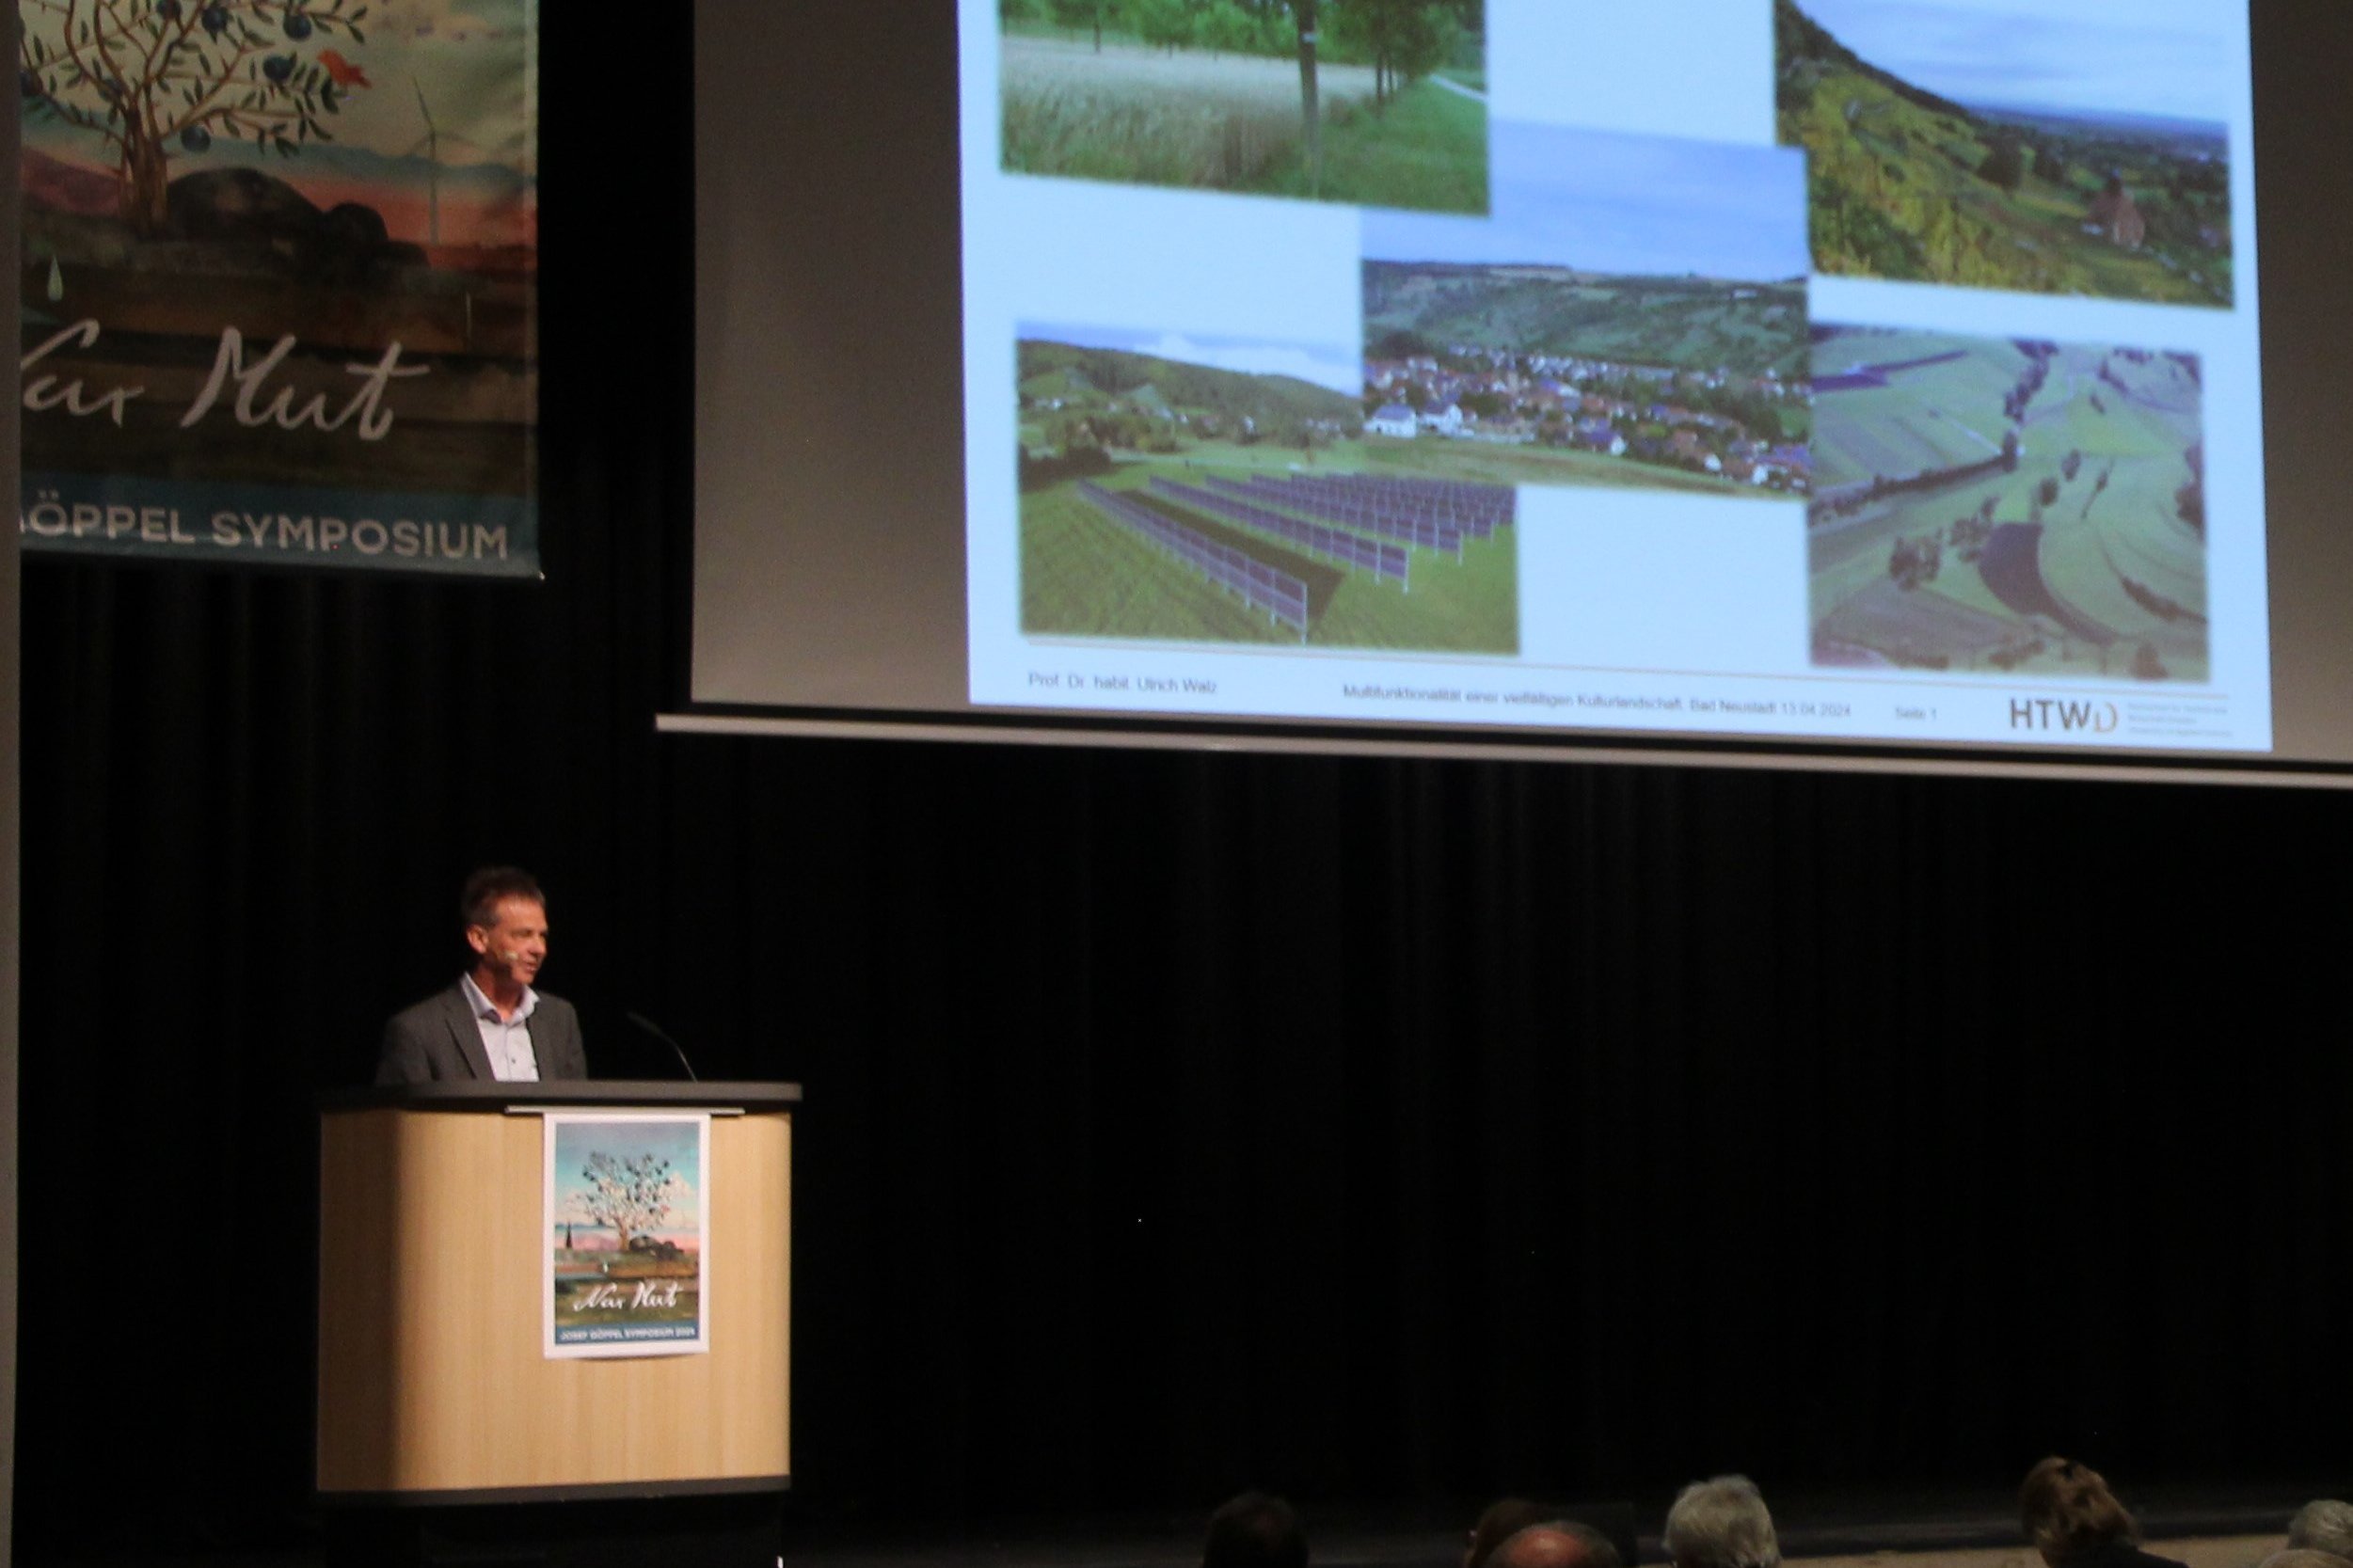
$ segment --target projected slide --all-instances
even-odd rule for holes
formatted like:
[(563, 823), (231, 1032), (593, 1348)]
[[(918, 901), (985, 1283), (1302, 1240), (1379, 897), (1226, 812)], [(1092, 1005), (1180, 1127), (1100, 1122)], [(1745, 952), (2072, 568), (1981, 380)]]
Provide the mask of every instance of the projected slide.
[(1701, 0), (1636, 8), (1533, 0), (961, 0), (970, 700), (980, 706), (1065, 712), (1893, 741), (2265, 751), (2271, 743), (2247, 18), (2199, 0)]

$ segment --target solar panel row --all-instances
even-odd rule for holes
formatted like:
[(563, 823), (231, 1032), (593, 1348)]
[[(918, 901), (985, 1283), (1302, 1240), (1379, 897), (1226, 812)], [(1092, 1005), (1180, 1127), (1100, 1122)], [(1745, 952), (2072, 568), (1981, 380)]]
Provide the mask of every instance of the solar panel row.
[(1498, 487), (1477, 487), (1471, 494), (1461, 493), (1462, 487), (1443, 493), (1412, 482), (1359, 476), (1292, 476), (1283, 481), (1266, 483), (1337, 501), (1367, 505), (1459, 527), (1466, 534), (1482, 539), (1490, 537), (1495, 528), (1512, 523), (1516, 509), (1516, 491)]
[(1402, 546), (1368, 541), (1354, 533), (1309, 521), (1157, 477), (1149, 482), (1155, 491), (1198, 511), (1273, 535), (1343, 563), (1370, 571), (1378, 578), (1389, 578), (1409, 588), (1409, 552)]
[(1221, 491), (1291, 508), (1359, 530), (1420, 546), (1445, 551), (1460, 560), (1464, 531), (1458, 526), (1401, 514), (1392, 506), (1327, 494), (1304, 485), (1296, 485), (1260, 476), (1245, 485), (1214, 477), (1207, 483)]
[(1239, 551), (1218, 544), (1149, 507), (1089, 482), (1077, 486), (1081, 495), (1109, 518), (1138, 532), (1162, 550), (1180, 559), (1216, 583), (1238, 594), (1248, 604), (1266, 611), (1273, 620), (1295, 628), (1304, 642), (1308, 628), (1309, 599), (1306, 584)]

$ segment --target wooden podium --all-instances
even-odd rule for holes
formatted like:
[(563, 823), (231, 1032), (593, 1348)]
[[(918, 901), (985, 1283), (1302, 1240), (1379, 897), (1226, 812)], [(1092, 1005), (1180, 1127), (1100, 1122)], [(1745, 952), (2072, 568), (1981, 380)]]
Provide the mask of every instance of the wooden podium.
[[(788, 1485), (789, 1136), (797, 1085), (587, 1082), (550, 1084), (445, 1084), (354, 1091), (329, 1099), (322, 1114), (317, 1489), (325, 1503), (460, 1505), (786, 1490)], [(706, 1353), (563, 1360), (546, 1354), (543, 1112), (709, 1111)]]

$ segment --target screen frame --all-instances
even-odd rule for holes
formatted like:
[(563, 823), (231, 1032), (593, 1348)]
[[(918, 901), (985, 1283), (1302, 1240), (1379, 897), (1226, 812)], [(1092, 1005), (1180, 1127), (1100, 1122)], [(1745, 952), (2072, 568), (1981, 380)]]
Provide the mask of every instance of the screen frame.
[[(1193, 750), (1834, 769), (2338, 786), (2353, 783), (2353, 709), (2328, 676), (2353, 670), (2353, 619), (2334, 610), (2353, 594), (2353, 531), (2280, 523), (2314, 495), (2353, 494), (2353, 395), (2304, 398), (2298, 392), (2331, 381), (2329, 366), (2353, 362), (2353, 329), (2300, 308), (2331, 295), (2330, 257), (2353, 242), (2353, 221), (2303, 193), (2329, 190), (2329, 150), (2353, 143), (2353, 108), (2328, 68), (2353, 53), (2353, 7), (2332, 11), (2324, 0), (2250, 0), (2263, 364), (2268, 602), (2273, 667), (2273, 749), (2260, 752), (1872, 738), (1869, 742), (1732, 732), (1649, 732), (1602, 727), (1497, 727), (971, 705), (962, 600), (964, 499), (962, 439), (954, 442), (955, 657), (964, 687), (950, 703), (943, 687), (881, 701), (869, 683), (794, 693), (792, 702), (753, 701), (697, 678), (707, 623), (692, 604), (662, 731)], [(914, 94), (947, 87), (953, 122), (957, 31), (953, 0), (925, 0), (900, 28), (820, 27), (828, 56), (908, 63), (877, 97), (902, 109)], [(736, 127), (714, 132), (716, 110), (696, 109), (696, 398), (710, 396), (710, 353), (733, 351), (738, 319), (713, 310), (714, 250), (731, 240), (703, 198)], [(935, 202), (915, 226), (917, 244), (954, 243), (912, 274), (937, 287), (962, 266), (959, 160), (954, 144), (935, 149), (939, 164), (891, 186), (889, 199)], [(734, 32), (744, 0), (694, 0), (697, 104), (704, 73), (739, 63)], [(708, 561), (696, 539), (686, 578), (700, 589)], [(906, 673), (906, 661), (885, 655), (867, 662), (890, 677)], [(696, 496), (707, 496), (705, 442), (696, 441)], [(835, 178), (827, 200), (870, 200), (879, 187), (849, 194)], [(946, 637), (945, 615), (927, 616), (930, 636)], [(730, 12), (727, 37), (707, 19)]]

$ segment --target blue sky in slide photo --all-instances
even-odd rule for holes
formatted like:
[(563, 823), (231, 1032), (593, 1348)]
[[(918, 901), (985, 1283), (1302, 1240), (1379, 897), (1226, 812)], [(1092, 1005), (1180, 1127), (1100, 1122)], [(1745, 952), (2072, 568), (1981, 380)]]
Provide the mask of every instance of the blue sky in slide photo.
[(1809, 269), (1804, 154), (1797, 150), (1498, 122), (1491, 131), (1491, 216), (1472, 219), (1375, 211), (1363, 218), (1363, 254), (1369, 261), (1558, 265), (1597, 272), (1770, 281), (1799, 277)]
[(1361, 390), (1361, 364), (1356, 345), (1338, 347), (1264, 342), (1255, 340), (1151, 328), (1137, 329), (1024, 323), (1019, 332), (1022, 340), (1049, 341), (1080, 347), (1114, 350), (1247, 374), (1287, 376), (1356, 397)]
[(2211, 4), (2161, 0), (2127, 5), (2056, 0), (2025, 12), (2013, 4), (1920, 4), (1906, 0), (1796, 0), (1800, 8), (1863, 59), (1913, 84), (1968, 105), (2096, 115), (2106, 113), (2226, 123), (2229, 118), (2224, 41)]

